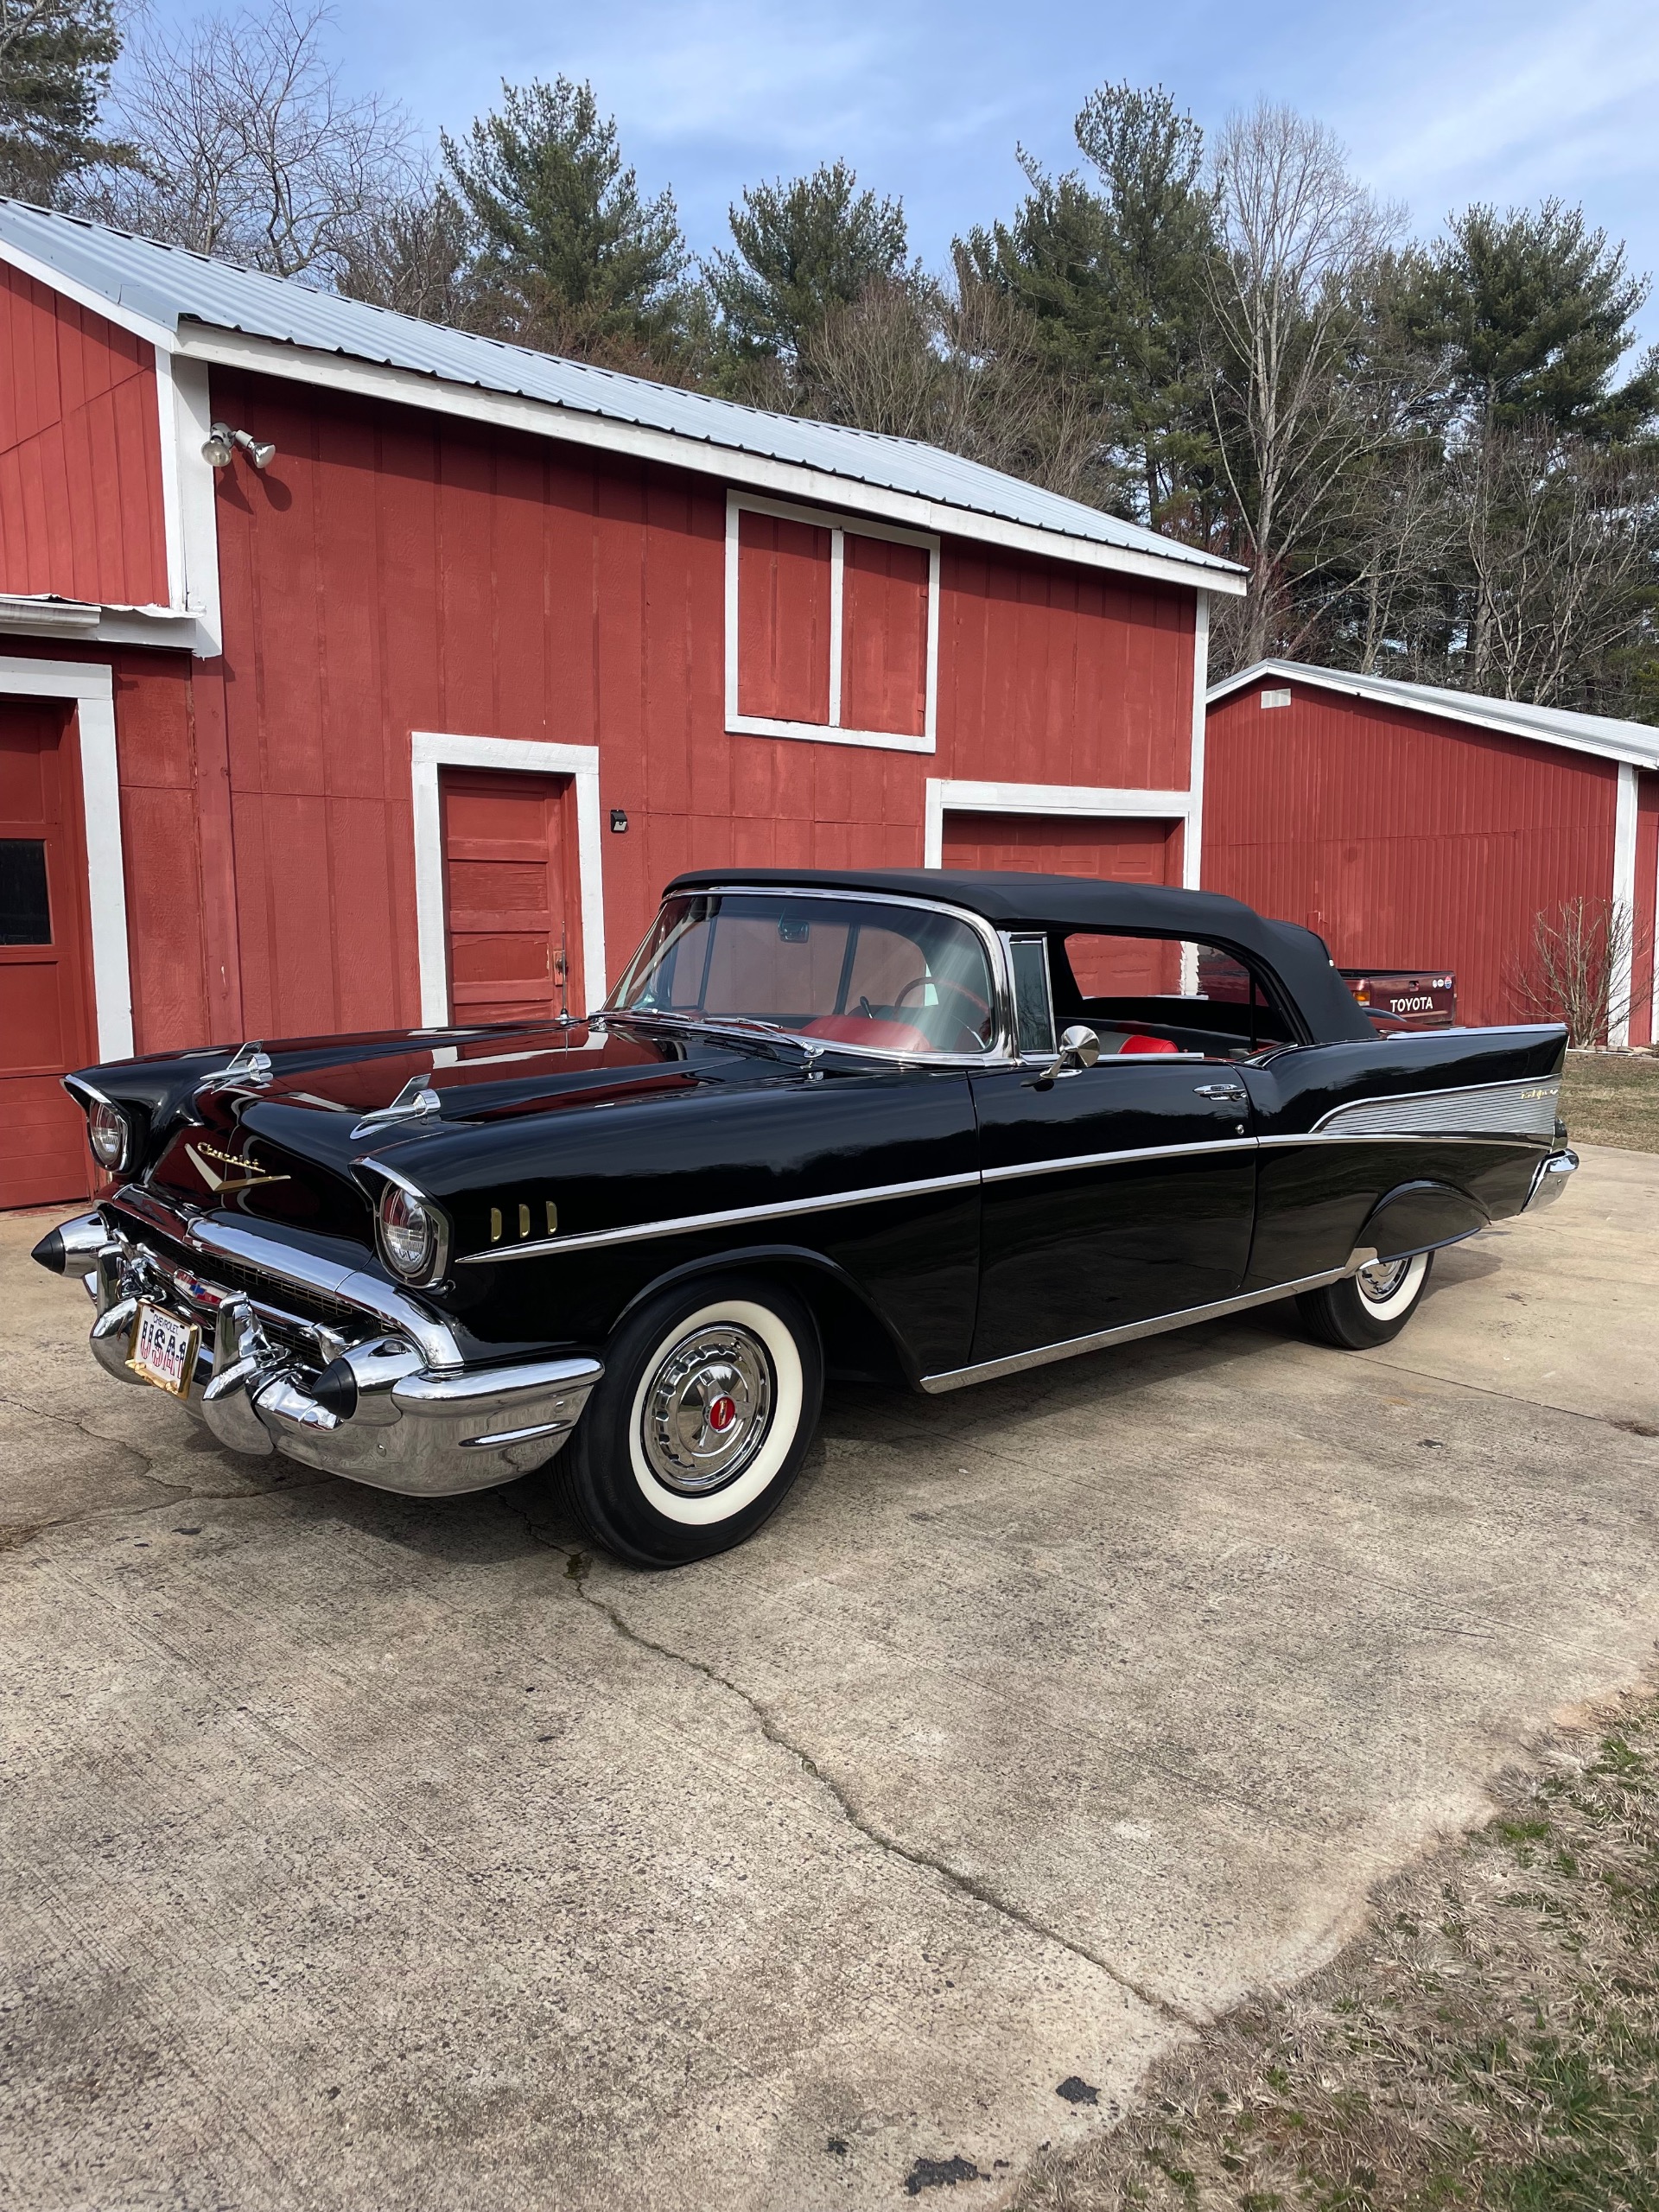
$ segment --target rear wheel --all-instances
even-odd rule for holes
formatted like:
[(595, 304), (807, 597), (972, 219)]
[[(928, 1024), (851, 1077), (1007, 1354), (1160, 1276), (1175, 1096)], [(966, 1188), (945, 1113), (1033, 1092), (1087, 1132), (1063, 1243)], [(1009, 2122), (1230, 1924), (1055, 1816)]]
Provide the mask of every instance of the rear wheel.
[(1429, 1279), (1433, 1254), (1421, 1253), (1389, 1261), (1373, 1262), (1341, 1281), (1298, 1296), (1296, 1304), (1306, 1325), (1315, 1338), (1340, 1349), (1370, 1349), (1389, 1343), (1401, 1332), (1420, 1303)]
[(823, 1385), (822, 1352), (813, 1316), (794, 1294), (764, 1281), (728, 1276), (688, 1284), (651, 1302), (625, 1323), (606, 1353), (606, 1374), (553, 1472), (555, 1486), (595, 1541), (638, 1566), (666, 1567), (710, 1556), (745, 1541), (778, 1506), (795, 1479), (817, 1422)]

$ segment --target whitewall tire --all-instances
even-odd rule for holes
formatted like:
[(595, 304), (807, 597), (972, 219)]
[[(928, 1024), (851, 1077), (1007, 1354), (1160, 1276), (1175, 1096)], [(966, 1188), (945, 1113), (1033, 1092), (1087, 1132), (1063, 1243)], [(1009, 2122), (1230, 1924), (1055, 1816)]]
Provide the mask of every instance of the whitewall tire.
[(816, 1324), (804, 1300), (779, 1284), (734, 1276), (697, 1280), (652, 1300), (625, 1322), (605, 1352), (606, 1375), (553, 1474), (564, 1498), (597, 1541), (636, 1564), (663, 1567), (707, 1557), (743, 1541), (774, 1510), (795, 1479), (817, 1424), (822, 1391), (822, 1357)]
[(1367, 1265), (1354, 1275), (1297, 1299), (1298, 1308), (1311, 1333), (1321, 1341), (1348, 1351), (1374, 1348), (1392, 1341), (1407, 1325), (1424, 1295), (1432, 1270), (1433, 1252), (1423, 1252)]

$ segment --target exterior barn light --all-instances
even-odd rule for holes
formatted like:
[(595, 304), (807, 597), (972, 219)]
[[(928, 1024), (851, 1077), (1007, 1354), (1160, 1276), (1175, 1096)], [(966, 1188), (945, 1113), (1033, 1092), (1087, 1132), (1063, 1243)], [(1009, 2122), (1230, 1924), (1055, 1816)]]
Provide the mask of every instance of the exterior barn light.
[(211, 426), (210, 434), (202, 448), (203, 457), (217, 470), (231, 466), (237, 448), (245, 452), (256, 468), (263, 471), (275, 457), (277, 450), (274, 444), (258, 442), (245, 429), (233, 429), (225, 423), (216, 423)]

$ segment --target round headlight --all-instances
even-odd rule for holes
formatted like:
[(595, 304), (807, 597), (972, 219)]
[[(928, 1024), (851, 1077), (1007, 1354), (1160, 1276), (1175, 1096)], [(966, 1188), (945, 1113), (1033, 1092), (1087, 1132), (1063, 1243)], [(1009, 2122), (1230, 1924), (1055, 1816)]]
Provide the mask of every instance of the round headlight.
[(382, 1252), (391, 1269), (410, 1282), (429, 1279), (440, 1271), (443, 1256), (443, 1232), (442, 1217), (415, 1194), (395, 1184), (386, 1185), (378, 1208)]
[(87, 1121), (89, 1144), (95, 1158), (102, 1167), (112, 1173), (119, 1171), (126, 1163), (130, 1134), (127, 1118), (117, 1109), (103, 1100), (93, 1100), (89, 1109)]

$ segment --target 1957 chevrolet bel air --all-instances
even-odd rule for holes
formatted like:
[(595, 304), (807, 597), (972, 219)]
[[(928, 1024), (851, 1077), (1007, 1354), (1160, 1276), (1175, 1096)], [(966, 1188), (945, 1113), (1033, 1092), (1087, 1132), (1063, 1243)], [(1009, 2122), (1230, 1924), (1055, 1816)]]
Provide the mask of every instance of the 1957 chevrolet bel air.
[(1435, 1249), (1557, 1196), (1576, 1162), (1556, 1114), (1566, 1034), (1548, 1025), (1378, 1035), (1313, 934), (1217, 895), (1054, 876), (929, 872), (685, 874), (603, 1010), (585, 1019), (334, 1038), (147, 1056), (68, 1077), (111, 1189), (93, 1211), (49, 1232), (35, 1258), (83, 1280), (97, 1306), (92, 1350), (114, 1376), (169, 1389), (230, 1449), (271, 1453), (391, 1490), (435, 1496), (502, 1484), (546, 1461), (593, 1537), (632, 1561), (663, 1567), (710, 1554), (749, 1535), (787, 1492), (814, 1430), (825, 1372), (943, 1391), (1288, 1296), (1317, 1338), (1351, 1349), (1388, 1342), (1421, 1300)]

